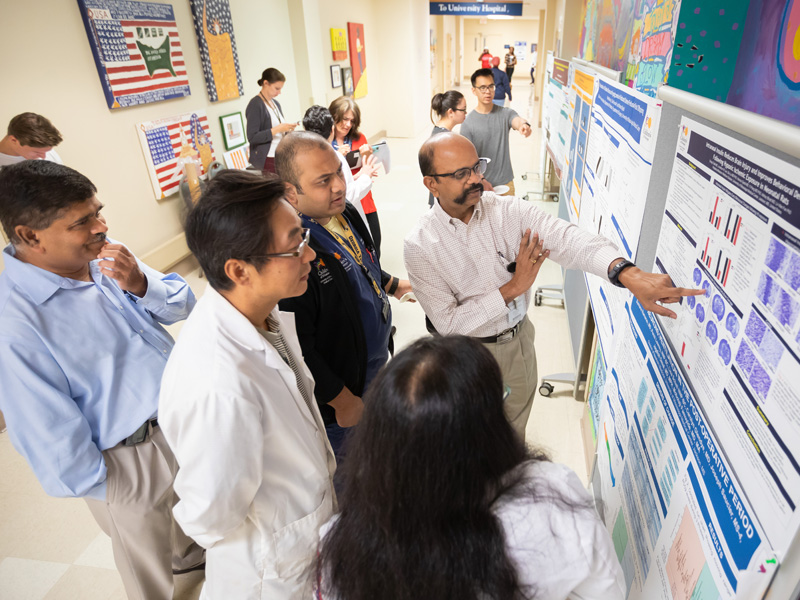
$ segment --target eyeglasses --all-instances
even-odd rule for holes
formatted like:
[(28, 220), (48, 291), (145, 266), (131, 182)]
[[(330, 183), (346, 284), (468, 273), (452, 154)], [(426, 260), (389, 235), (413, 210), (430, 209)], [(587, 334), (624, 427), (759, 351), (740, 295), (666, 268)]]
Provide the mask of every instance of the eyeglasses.
[(462, 168), (450, 173), (438, 174), (430, 174), (431, 177), (452, 177), (458, 181), (462, 181), (468, 178), (472, 172), (476, 174), (476, 175), (481, 176), (485, 173), (489, 160), (485, 158), (480, 158), (478, 162), (474, 166)]
[(303, 239), (297, 248), (293, 251), (281, 253), (273, 253), (262, 255), (251, 256), (250, 258), (276, 258), (280, 257), (295, 258), (300, 257), (308, 244), (310, 239), (311, 233), (310, 229), (304, 227), (302, 230), (303, 235)]
[(492, 85), (484, 86), (480, 86), (476, 88), (479, 92), (484, 93), (491, 91), (493, 92), (496, 87), (493, 83)]
[(467, 109), (465, 108), (453, 108), (452, 110), (460, 112), (467, 112)]

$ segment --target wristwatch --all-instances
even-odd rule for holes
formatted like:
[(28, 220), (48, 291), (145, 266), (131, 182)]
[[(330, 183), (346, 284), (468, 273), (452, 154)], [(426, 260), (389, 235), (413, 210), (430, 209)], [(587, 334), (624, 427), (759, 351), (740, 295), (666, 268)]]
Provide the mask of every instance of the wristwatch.
[(623, 270), (629, 267), (635, 267), (636, 265), (632, 262), (628, 260), (624, 259), (618, 263), (609, 271), (608, 276), (610, 283), (617, 287), (624, 288), (625, 286), (619, 281), (619, 277)]

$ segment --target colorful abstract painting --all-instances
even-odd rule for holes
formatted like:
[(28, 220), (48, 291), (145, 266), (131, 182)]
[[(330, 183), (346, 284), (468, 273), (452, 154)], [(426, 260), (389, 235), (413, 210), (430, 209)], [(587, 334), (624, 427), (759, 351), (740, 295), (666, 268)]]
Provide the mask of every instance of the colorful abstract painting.
[(112, 109), (188, 96), (190, 92), (188, 77), (172, 5), (122, 0), (77, 0), (108, 107)]
[(668, 82), (671, 86), (789, 123), (800, 126), (800, 0), (683, 0), (678, 25), (678, 32)]
[(658, 85), (667, 81), (675, 39), (681, 0), (643, 0), (640, 13), (631, 43), (626, 78), (639, 91), (651, 97), (656, 97)]
[(350, 51), (350, 61), (352, 69), (352, 76), (354, 88), (354, 98), (357, 99), (367, 95), (366, 57), (365, 48), (364, 25), (359, 23), (348, 23), (348, 39)]
[(583, 7), (581, 20), (582, 26), (579, 42), (579, 54), (582, 59), (589, 61), (594, 61), (595, 51), (594, 46), (597, 24), (597, 0), (585, 0)]
[(243, 89), (230, 9), (228, 0), (190, 0), (194, 23), (208, 93), (211, 103), (240, 97), (243, 93)]

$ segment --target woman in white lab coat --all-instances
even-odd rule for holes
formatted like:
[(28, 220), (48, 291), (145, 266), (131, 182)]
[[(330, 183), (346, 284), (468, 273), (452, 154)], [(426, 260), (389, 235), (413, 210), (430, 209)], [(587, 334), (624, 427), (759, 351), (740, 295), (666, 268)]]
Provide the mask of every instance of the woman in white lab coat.
[(158, 420), (181, 468), (173, 486), (180, 499), (173, 512), (185, 532), (207, 549), (206, 579), (202, 599), (288, 599), (308, 597), (319, 528), (333, 513), (336, 503), (332, 482), (335, 462), (314, 397), (312, 377), (303, 361), (292, 314), (276, 310), (278, 300), (304, 293), (313, 253), (296, 213), (283, 198), (283, 184), (251, 172), (225, 171), (213, 179), (186, 221), (187, 242), (204, 270), (210, 284), (181, 331), (163, 376)]

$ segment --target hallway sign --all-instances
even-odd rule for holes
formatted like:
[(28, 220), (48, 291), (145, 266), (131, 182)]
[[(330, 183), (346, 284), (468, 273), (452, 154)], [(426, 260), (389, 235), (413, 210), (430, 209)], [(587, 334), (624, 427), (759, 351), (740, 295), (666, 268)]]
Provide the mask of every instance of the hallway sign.
[(486, 16), (494, 15), (515, 16), (522, 16), (522, 8), (523, 4), (521, 0), (519, 1), (497, 2), (481, 2), (471, 1), (449, 2), (429, 2), (430, 15)]

